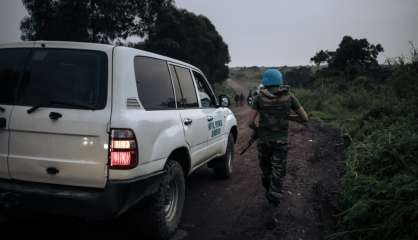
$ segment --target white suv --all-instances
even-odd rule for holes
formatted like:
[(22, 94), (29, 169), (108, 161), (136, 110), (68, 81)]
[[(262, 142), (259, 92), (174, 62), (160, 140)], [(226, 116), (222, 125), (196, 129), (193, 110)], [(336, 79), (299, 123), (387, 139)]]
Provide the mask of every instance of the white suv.
[[(201, 71), (195, 67), (183, 62), (140, 50), (125, 47), (86, 43), (37, 41), (0, 45), (0, 209), (7, 210), (34, 209), (53, 213), (73, 215), (89, 218), (107, 219), (119, 216), (130, 209), (129, 213), (135, 215), (142, 211), (141, 217), (146, 219), (145, 225), (138, 225), (153, 236), (167, 238), (175, 231), (180, 220), (185, 196), (185, 177), (204, 164), (214, 169), (215, 174), (222, 178), (228, 178), (232, 172), (233, 146), (237, 138), (237, 122), (232, 112), (228, 109), (229, 99), (223, 95), (217, 98)], [(139, 202), (147, 204), (141, 208), (135, 207)]]

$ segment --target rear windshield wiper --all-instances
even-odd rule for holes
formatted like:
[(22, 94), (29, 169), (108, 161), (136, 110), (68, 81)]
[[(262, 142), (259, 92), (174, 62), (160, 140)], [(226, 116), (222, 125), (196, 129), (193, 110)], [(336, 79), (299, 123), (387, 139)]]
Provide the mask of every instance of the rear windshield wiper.
[(27, 113), (30, 114), (37, 110), (39, 108), (43, 106), (45, 104), (39, 104), (37, 105), (36, 105), (27, 110)]
[(27, 113), (30, 114), (32, 113), (41, 107), (52, 107), (49, 105), (59, 105), (63, 106), (72, 107), (79, 109), (95, 110), (96, 108), (90, 105), (75, 103), (59, 101), (50, 101), (46, 104), (39, 104), (34, 106), (27, 110)]

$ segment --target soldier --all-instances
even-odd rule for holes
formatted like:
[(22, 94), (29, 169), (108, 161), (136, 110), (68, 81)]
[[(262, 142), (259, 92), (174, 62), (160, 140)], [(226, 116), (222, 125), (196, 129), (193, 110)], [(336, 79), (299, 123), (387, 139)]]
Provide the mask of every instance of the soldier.
[[(273, 209), (272, 214), (267, 223), (267, 228), (273, 228), (278, 221), (274, 216), (274, 209), (279, 205), (282, 192), (282, 183), (286, 172), (286, 168), (288, 135), (288, 121), (295, 121), (300, 123), (304, 123), (308, 121), (308, 116), (296, 97), (290, 92), (288, 86), (283, 85), (283, 78), (281, 72), (276, 69), (269, 69), (264, 72), (261, 82), (262, 87), (258, 96), (254, 99), (249, 121), (249, 126), (254, 128), (257, 117), (259, 115), (258, 130), (258, 141), (257, 145), (259, 157), (259, 165), (262, 171), (262, 183), (266, 191), (266, 197), (270, 205)], [(297, 115), (289, 115), (292, 109)]]
[(237, 94), (236, 93), (234, 99), (237, 107), (238, 105), (239, 107), (239, 95)]
[(242, 106), (244, 101), (244, 96), (242, 92), (241, 93), (239, 96), (240, 105)]

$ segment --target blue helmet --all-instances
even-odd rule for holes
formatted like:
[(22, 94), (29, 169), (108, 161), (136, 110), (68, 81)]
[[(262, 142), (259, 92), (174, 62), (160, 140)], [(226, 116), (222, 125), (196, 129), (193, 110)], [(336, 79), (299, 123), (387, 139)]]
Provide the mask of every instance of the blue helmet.
[(283, 79), (282, 74), (279, 70), (275, 69), (267, 69), (263, 74), (261, 84), (266, 87), (273, 86), (279, 86), (283, 84)]

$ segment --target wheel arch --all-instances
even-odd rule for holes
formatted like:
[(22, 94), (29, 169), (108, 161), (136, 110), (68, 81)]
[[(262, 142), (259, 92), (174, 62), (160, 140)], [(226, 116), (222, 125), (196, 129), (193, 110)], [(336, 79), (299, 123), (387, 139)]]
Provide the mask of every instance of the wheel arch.
[(238, 130), (237, 125), (236, 127), (235, 125), (231, 127), (230, 133), (232, 133), (234, 139), (234, 143), (237, 143), (238, 135)]
[(167, 160), (168, 161), (175, 161), (179, 163), (183, 169), (184, 175), (186, 178), (189, 174), (191, 169), (191, 159), (190, 154), (188, 148), (184, 147), (180, 147), (171, 152)]

